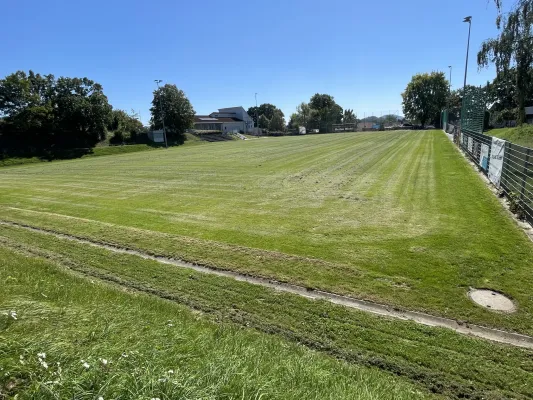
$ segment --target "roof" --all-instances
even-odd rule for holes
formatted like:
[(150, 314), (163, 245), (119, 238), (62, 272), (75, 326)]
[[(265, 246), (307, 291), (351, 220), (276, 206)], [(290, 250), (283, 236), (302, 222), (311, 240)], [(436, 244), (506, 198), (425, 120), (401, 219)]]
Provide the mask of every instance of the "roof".
[(240, 109), (244, 110), (245, 109), (241, 106), (237, 106), (233, 107), (229, 107), (217, 109), (220, 111), (218, 112), (223, 112), (223, 110)]
[(233, 118), (223, 117), (217, 118), (206, 115), (196, 115), (194, 118), (194, 123), (215, 123), (236, 122), (241, 122), (243, 121), (237, 118)]

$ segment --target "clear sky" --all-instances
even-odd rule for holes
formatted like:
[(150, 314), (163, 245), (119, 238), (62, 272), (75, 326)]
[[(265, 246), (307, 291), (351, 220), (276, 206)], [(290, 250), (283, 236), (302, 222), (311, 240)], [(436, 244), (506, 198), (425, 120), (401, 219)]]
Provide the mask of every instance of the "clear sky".
[(482, 41), (496, 34), (495, 20), (496, 12), (493, 0), (377, 0), (373, 1), (341, 0), (280, 0), (258, 1), (168, 0), (16, 1), (2, 0), (0, 77), (18, 70), (32, 70), (44, 74), (51, 73), (57, 76), (85, 76), (102, 84), (111, 104), (116, 108), (140, 110), (143, 122), (150, 120), (149, 109), (156, 78), (175, 84), (186, 93), (198, 114), (207, 114), (219, 108), (242, 105), (245, 109), (255, 104), (254, 93), (258, 93), (258, 104), (268, 102), (280, 107), (288, 118), (298, 104), (318, 92), (331, 94), (342, 107), (354, 109), (358, 116), (401, 111), (401, 93), (414, 73), (436, 70), (448, 72), (448, 65), (453, 65), (452, 84), (454, 88), (462, 86), (468, 28), (462, 17), (473, 15), (468, 83), (479, 85), (494, 77), (494, 68), (477, 72), (476, 55)]

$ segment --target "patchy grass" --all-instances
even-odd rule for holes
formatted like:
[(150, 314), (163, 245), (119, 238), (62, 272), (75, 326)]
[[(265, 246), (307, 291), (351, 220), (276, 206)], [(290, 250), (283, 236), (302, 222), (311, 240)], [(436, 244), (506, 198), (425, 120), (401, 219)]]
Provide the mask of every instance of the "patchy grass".
[[(178, 382), (191, 390), (190, 398), (205, 396), (230, 398), (241, 390), (245, 395), (241, 398), (252, 398), (262, 386), (267, 398), (415, 398), (421, 393), (434, 393), (449, 398), (496, 399), (533, 397), (533, 352), (459, 335), (450, 330), (425, 327), (411, 322), (391, 320), (320, 301), (315, 301), (224, 278), (199, 273), (133, 256), (120, 254), (17, 228), (0, 225), (0, 282), (7, 282), (7, 293), (0, 295), (0, 310), (16, 310), (20, 319), (0, 333), (0, 360), (9, 358), (8, 371), (20, 371), (3, 382), (12, 382), (15, 376), (27, 377), (26, 390), (35, 390), (40, 382), (56, 380), (53, 376), (32, 374), (42, 372), (36, 361), (36, 353), (47, 351), (47, 360), (60, 361), (66, 371), (62, 397), (72, 397), (78, 388), (87, 389), (89, 379), (95, 379), (90, 388), (94, 397), (99, 389), (106, 386), (106, 398), (116, 398), (138, 379), (132, 390), (139, 391), (125, 397), (159, 395), (158, 391), (177, 390), (176, 386), (158, 382), (169, 368), (178, 373)], [(361, 368), (349, 369), (345, 363), (337, 363), (275, 339), (228, 327), (227, 322), (301, 343)], [(186, 309), (157, 301), (132, 292), (145, 293), (183, 304), (203, 313), (205, 318), (193, 317)], [(20, 354), (28, 355), (32, 362), (30, 372), (17, 364)], [(95, 375), (82, 374), (81, 358), (96, 367)], [(385, 375), (378, 374), (369, 367), (376, 367), (400, 377), (384, 384)], [(113, 360), (112, 371), (98, 366), (98, 358)], [(107, 281), (129, 294), (103, 288), (97, 281)], [(86, 280), (70, 277), (64, 269), (86, 276)], [(135, 361), (120, 359), (123, 351), (134, 356)], [(178, 398), (177, 392), (164, 392), (167, 398)], [(217, 322), (219, 327), (205, 323), (206, 319)], [(112, 382), (106, 373), (117, 375)], [(417, 386), (408, 386), (406, 378)], [(366, 394), (358, 392), (366, 386)]]
[(521, 125), (523, 126), (512, 128), (507, 128), (493, 129), (486, 132), (486, 134), (504, 139), (516, 144), (527, 147), (533, 148), (533, 125)]
[(161, 299), (122, 288), (114, 288), (97, 280), (89, 280), (69, 272), (56, 261), (14, 252), (0, 245), (0, 372), (0, 398), (43, 399), (73, 398), (78, 399), (142, 399), (159, 398), (163, 400), (183, 398), (212, 399), (420, 399), (431, 397), (418, 386), (374, 368), (352, 365), (312, 351), (279, 338), (230, 325), (211, 322), (199, 313)]
[[(248, 273), (390, 304), (396, 307), (418, 310), (471, 322), (533, 334), (533, 299), (530, 290), (533, 284), (533, 246), (507, 215), (497, 200), (443, 134), (437, 131), (411, 131), (407, 132), (374, 132), (261, 139), (129, 154), (6, 169), (0, 173), (0, 219), (15, 221), (222, 268)], [(492, 288), (510, 295), (519, 307), (515, 314), (496, 314), (473, 304), (466, 295), (470, 287)]]

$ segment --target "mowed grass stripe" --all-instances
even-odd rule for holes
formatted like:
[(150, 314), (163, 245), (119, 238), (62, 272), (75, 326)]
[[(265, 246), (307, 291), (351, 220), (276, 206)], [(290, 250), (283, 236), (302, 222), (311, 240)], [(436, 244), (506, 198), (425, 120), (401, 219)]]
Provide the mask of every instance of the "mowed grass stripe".
[[(442, 133), (413, 131), (348, 134), (262, 139), (121, 156), (119, 162), (94, 158), (68, 163), (68, 169), (57, 164), (9, 169), (0, 174), (0, 208), (3, 219), (49, 229), (221, 268), (267, 277), (333, 292), (484, 325), (533, 334), (533, 299), (529, 293), (533, 280), (533, 248), (465, 161), (460, 158), (452, 145)], [(475, 305), (465, 296), (470, 287), (490, 287), (508, 294), (518, 304), (518, 312), (512, 315), (494, 314)], [(127, 189), (113, 193), (98, 190), (98, 185), (122, 181), (127, 182)], [(60, 192), (40, 192), (42, 176), (57, 182)], [(85, 189), (60, 187), (83, 184), (88, 179)], [(96, 196), (78, 196), (93, 188)], [(47, 183), (46, 190), (56, 190)]]
[(43, 257), (52, 262), (85, 274), (183, 303), (208, 313), (215, 320), (221, 322), (228, 321), (285, 337), (352, 362), (381, 368), (420, 383), (430, 391), (442, 394), (448, 398), (503, 398), (507, 397), (524, 398), (533, 394), (533, 352), (461, 336), (446, 329), (432, 329), (409, 322), (393, 321), (320, 301), (314, 302), (293, 295), (274, 292), (268, 289), (229, 279), (194, 272), (123, 254), (119, 254), (37, 233), (28, 232), (18, 228), (0, 226), (1, 244), (34, 257)]

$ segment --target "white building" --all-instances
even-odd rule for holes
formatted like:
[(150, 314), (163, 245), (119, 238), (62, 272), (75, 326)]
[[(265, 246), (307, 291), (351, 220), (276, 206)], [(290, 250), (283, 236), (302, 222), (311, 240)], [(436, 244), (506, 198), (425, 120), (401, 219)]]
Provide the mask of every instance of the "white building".
[(223, 108), (206, 116), (200, 115), (196, 115), (194, 121), (194, 129), (199, 130), (213, 130), (220, 131), (224, 133), (228, 133), (236, 131), (239, 132), (250, 133), (253, 131), (254, 125), (253, 119), (247, 114), (243, 107), (233, 107), (229, 108)]

